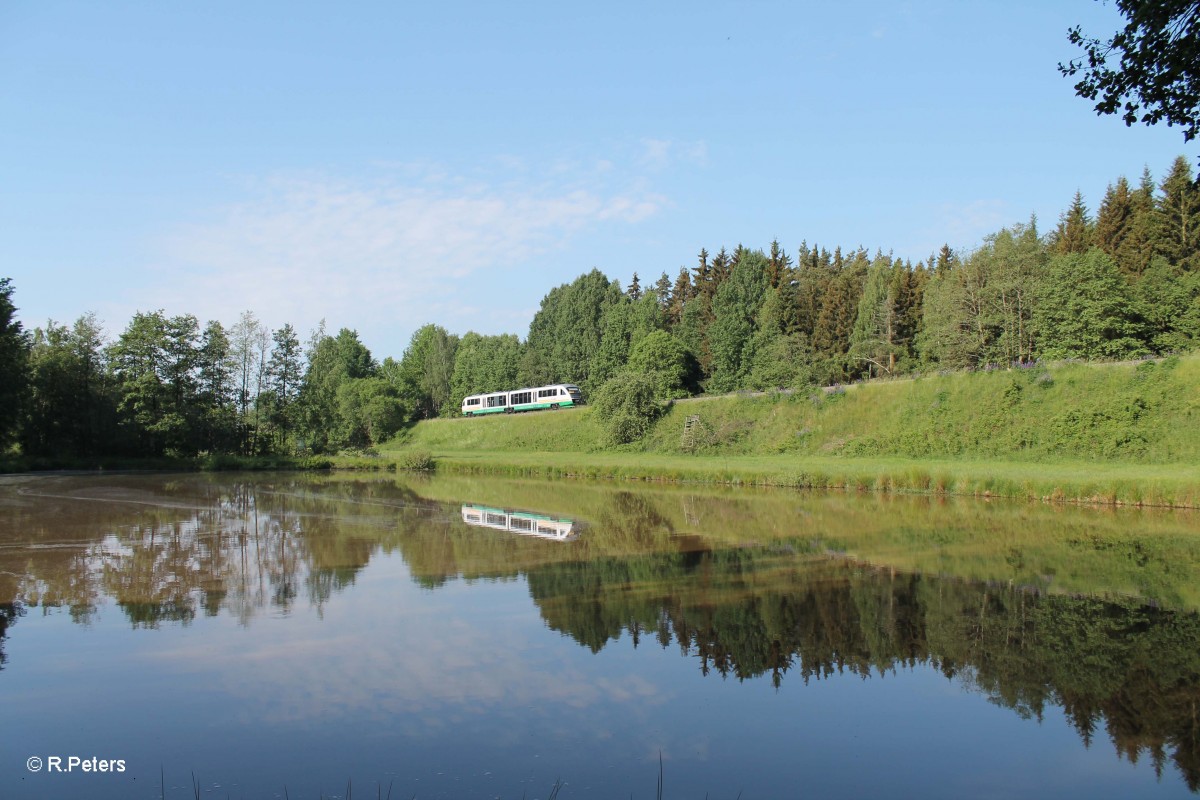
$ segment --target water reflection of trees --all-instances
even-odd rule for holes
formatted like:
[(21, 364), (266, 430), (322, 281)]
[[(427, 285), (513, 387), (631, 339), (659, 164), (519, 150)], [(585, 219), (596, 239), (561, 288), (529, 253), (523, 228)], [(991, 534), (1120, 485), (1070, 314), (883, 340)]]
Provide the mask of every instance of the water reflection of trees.
[(18, 617), (24, 615), (24, 607), (19, 603), (6, 603), (0, 605), (0, 669), (2, 671), (7, 660), (4, 647), (9, 628), (14, 624)]
[(1200, 616), (1128, 601), (1042, 595), (1007, 586), (904, 574), (823, 557), (782, 560), (765, 550), (727, 550), (552, 566), (529, 574), (530, 589), (548, 624), (595, 651), (626, 636), (635, 648), (651, 635), (658, 644), (697, 658), (700, 671), (743, 680), (767, 675), (777, 688), (789, 673), (806, 682), (844, 672), (868, 677), (923, 663), (1023, 716), (1041, 718), (1048, 706), (1059, 706), (1087, 744), (1103, 726), (1120, 754), (1133, 762), (1148, 756), (1158, 771), (1172, 761), (1194, 792), (1200, 787)]
[[(1061, 707), (1088, 744), (1104, 730), (1124, 757), (1177, 765), (1194, 791), (1200, 787), (1200, 624), (1195, 614), (1138, 601), (1041, 594), (995, 583), (893, 571), (828, 554), (829, 543), (847, 536), (822, 520), (820, 506), (803, 507), (805, 539), (795, 537), (796, 523), (775, 505), (682, 496), (664, 499), (625, 490), (596, 494), (584, 511), (560, 505), (547, 511), (574, 512), (592, 522), (587, 535), (568, 543), (547, 543), (463, 525), (459, 505), (437, 503), (392, 480), (298, 477), (113, 479), (103, 484), (46, 483), (80, 502), (19, 502), (0, 511), (0, 532), (28, 545), (0, 547), (0, 667), (7, 630), (27, 606), (63, 606), (82, 625), (91, 622), (104, 598), (111, 596), (133, 626), (150, 627), (224, 613), (247, 625), (265, 607), (287, 614), (301, 604), (321, 609), (380, 552), (398, 552), (419, 584), (432, 588), (457, 578), (525, 579), (546, 624), (595, 652), (625, 638), (637, 648), (650, 640), (690, 655), (703, 673), (733, 679), (820, 680), (840, 672), (869, 676), (923, 663), (1023, 716), (1040, 718), (1048, 707)], [(1125, 556), (1097, 534), (1068, 532), (1060, 549), (1018, 552), (1009, 543), (979, 570), (1001, 576), (1003, 569), (1049, 574), (1088, 557), (1094, 573), (1161, 586), (1165, 595), (1181, 593), (1168, 579), (1193, 568), (1170, 538), (1131, 574)], [(916, 518), (888, 534), (909, 552), (934, 529), (928, 518)], [(725, 530), (763, 544), (751, 547), (715, 546)], [(954, 542), (936, 542), (943, 557)]]
[(425, 517), (441, 508), (392, 484), (373, 482), (315, 482), (306, 475), (275, 480), (240, 481), (189, 479), (157, 482), (147, 478), (129, 478), (107, 485), (104, 493), (82, 482), (61, 482), (56, 495), (44, 489), (30, 498), (54, 497), (54, 503), (16, 505), (0, 526), (19, 533), (22, 545), (0, 549), (0, 600), (29, 606), (66, 607), (77, 622), (89, 623), (103, 597), (111, 597), (135, 627), (155, 627), (164, 622), (189, 622), (198, 615), (232, 614), (245, 624), (264, 606), (288, 614), (298, 602), (314, 605), (319, 612), (333, 595), (351, 584), (376, 551), (394, 548), (405, 518)]

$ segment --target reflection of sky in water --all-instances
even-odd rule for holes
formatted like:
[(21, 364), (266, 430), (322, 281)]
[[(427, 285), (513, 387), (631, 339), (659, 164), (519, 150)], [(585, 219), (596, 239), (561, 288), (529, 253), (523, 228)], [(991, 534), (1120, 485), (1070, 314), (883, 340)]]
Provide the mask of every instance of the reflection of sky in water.
[[(924, 665), (863, 677), (849, 672), (807, 682), (795, 670), (775, 689), (768, 674), (744, 682), (701, 673), (699, 659), (644, 632), (636, 650), (626, 632), (594, 653), (544, 622), (580, 596), (569, 585), (545, 583), (540, 610), (525, 579), (450, 580), (434, 589), (420, 588), (398, 550), (370, 545), (353, 582), (315, 607), (301, 594), (286, 612), (266, 602), (242, 620), (231, 603), (216, 615), (134, 629), (123, 610), (102, 594), (89, 625), (74, 623), (65, 610), (31, 607), (7, 632), (8, 662), (0, 673), (0, 704), (6, 725), (0, 765), (0, 798), (158, 798), (160, 767), (167, 774), (167, 797), (192, 797), (190, 773), (195, 771), (205, 797), (283, 797), (341, 796), (350, 777), (357, 796), (373, 796), (377, 783), (396, 798), (545, 797), (557, 778), (566, 781), (561, 798), (653, 797), (662, 754), (667, 798), (892, 797), (1191, 797), (1170, 763), (1157, 780), (1148, 756), (1135, 766), (1116, 757), (1102, 727), (1087, 749), (1058, 707), (1048, 706), (1041, 720), (1026, 718)], [(701, 613), (706, 590), (733, 587), (749, 573), (706, 583), (669, 554), (640, 563), (647, 597), (683, 590), (662, 576), (684, 574), (695, 582), (676, 614)], [(125, 758), (129, 771), (119, 775), (30, 775), (23, 766), (30, 755)], [(550, 553), (571, 571), (570, 544), (524, 540), (529, 564)], [(386, 508), (364, 522), (389, 531), (398, 497), (353, 502)], [(456, 504), (450, 514), (430, 514), (430, 526), (458, 524)], [(96, 549), (129, 553), (109, 534)], [(347, 544), (313, 534), (305, 546)], [(508, 540), (470, 539), (488, 546)], [(766, 601), (766, 589), (747, 602)]]
[[(1170, 769), (1157, 784), (1148, 762), (1131, 767), (1102, 746), (1085, 749), (1055, 708), (1039, 723), (992, 705), (924, 666), (865, 679), (848, 674), (806, 683), (796, 678), (774, 690), (767, 678), (743, 682), (700, 674), (696, 660), (645, 636), (636, 651), (626, 636), (595, 654), (544, 626), (522, 581), (456, 581), (432, 591), (417, 587), (399, 557), (378, 556), (319, 618), (314, 610), (258, 618), (247, 627), (228, 614), (150, 630), (132, 630), (117, 608), (107, 604), (91, 627), (75, 626), (64, 613), (33, 610), (9, 633), (15, 658), (0, 676), (6, 719), (19, 721), (19, 740), (10, 730), (0, 788), (4, 797), (157, 797), (160, 764), (176, 797), (191, 797), (189, 773), (194, 770), (207, 796), (272, 797), (286, 786), (291, 798), (341, 794), (349, 777), (360, 794), (395, 781), (394, 797), (544, 797), (558, 777), (568, 782), (560, 797), (652, 797), (662, 752), (668, 797), (785, 797), (803, 787), (807, 797), (990, 796), (1120, 797), (1189, 795)], [(22, 774), (14, 769), (35, 753), (126, 758), (130, 770), (123, 775), (55, 776)]]

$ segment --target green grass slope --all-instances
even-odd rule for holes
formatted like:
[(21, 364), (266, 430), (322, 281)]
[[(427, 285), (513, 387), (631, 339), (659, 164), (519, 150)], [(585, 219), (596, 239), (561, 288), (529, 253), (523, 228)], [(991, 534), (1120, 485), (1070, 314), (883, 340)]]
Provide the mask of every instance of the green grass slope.
[[(675, 403), (640, 443), (615, 450), (602, 447), (600, 422), (590, 408), (482, 418), (433, 420), (416, 425), (382, 451), (427, 450), (449, 468), (517, 474), (557, 474), (922, 491), (1194, 506), (1200, 504), (1200, 355), (1132, 364), (1068, 364), (980, 373), (959, 373), (804, 392), (694, 399)], [(683, 440), (684, 422), (690, 415), (699, 418), (690, 441)]]

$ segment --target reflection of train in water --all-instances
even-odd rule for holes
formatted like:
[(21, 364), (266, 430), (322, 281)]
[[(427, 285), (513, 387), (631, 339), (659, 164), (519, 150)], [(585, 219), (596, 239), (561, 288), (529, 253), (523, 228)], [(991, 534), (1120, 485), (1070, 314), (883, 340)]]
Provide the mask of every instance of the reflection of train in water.
[(567, 541), (578, 537), (577, 522), (566, 518), (557, 518), (531, 512), (507, 510), (472, 504), (463, 504), (461, 511), (463, 520), (467, 525), (486, 527), (518, 534), (557, 541)]

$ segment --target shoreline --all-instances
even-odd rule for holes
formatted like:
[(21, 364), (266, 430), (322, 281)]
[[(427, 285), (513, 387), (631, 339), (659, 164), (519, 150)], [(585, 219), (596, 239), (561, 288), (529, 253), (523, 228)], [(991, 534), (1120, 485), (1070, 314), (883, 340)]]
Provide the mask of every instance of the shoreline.
[(1052, 463), (1008, 461), (777, 455), (761, 456), (624, 453), (465, 451), (411, 450), (372, 455), (286, 457), (211, 456), (188, 459), (10, 459), (0, 462), (0, 475), (66, 473), (269, 471), (428, 471), (550, 479), (619, 480), (686, 484), (853, 491), (914, 495), (1012, 499), (1061, 504), (1200, 509), (1200, 467), (1190, 465), (1069, 462)]

